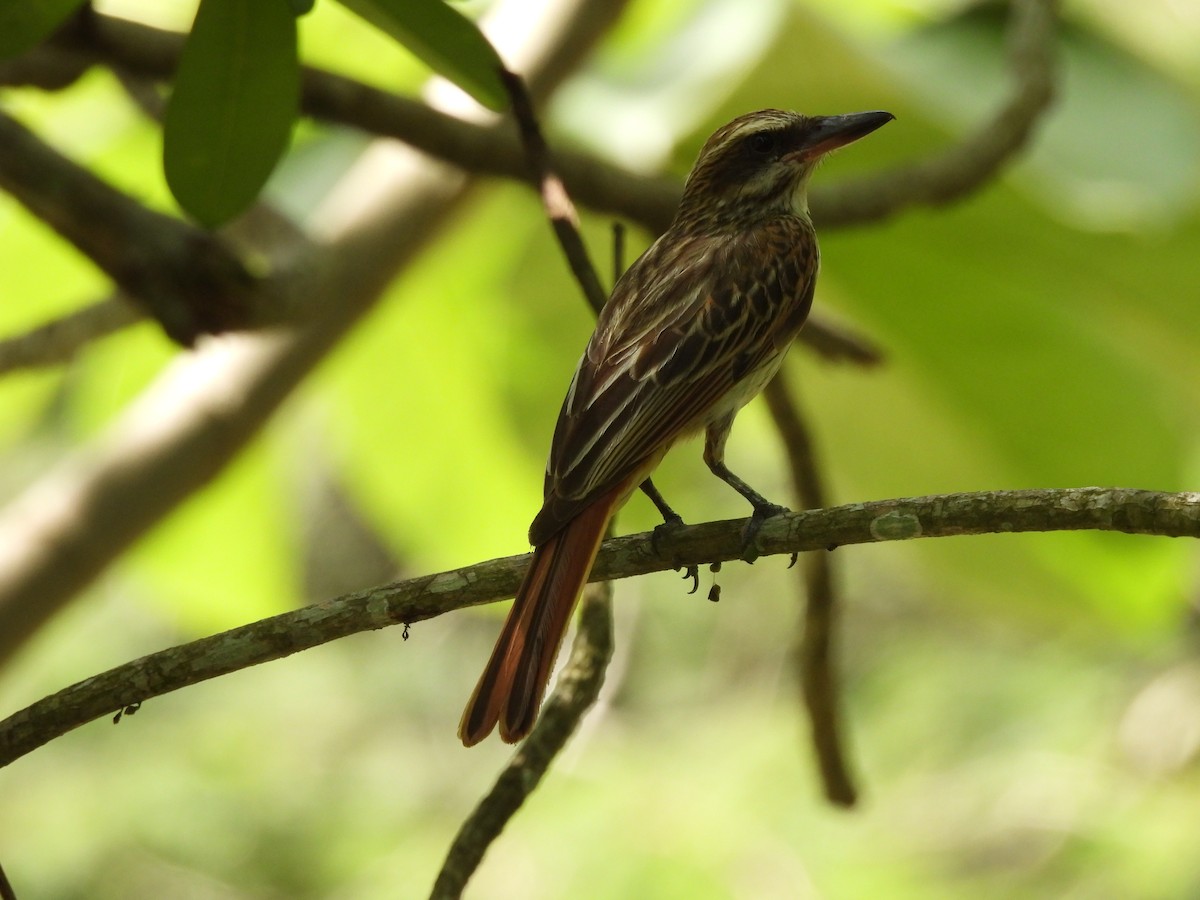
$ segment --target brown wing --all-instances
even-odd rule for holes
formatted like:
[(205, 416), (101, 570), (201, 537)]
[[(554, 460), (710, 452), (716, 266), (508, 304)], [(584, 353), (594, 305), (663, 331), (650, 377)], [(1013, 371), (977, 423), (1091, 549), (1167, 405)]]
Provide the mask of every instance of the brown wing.
[(665, 234), (618, 282), (574, 376), (558, 420), (547, 467), (545, 503), (530, 530), (530, 542), (539, 546), (599, 495), (641, 468), (650, 467), (672, 442), (701, 426), (742, 379), (785, 350), (806, 316), (816, 272), (816, 246), (809, 223), (789, 218), (738, 238)]

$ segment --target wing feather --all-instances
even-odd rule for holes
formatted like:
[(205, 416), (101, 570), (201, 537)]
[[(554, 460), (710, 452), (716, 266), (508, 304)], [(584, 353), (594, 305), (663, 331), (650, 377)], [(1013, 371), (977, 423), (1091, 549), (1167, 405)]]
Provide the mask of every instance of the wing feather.
[(594, 499), (641, 468), (652, 467), (667, 447), (681, 437), (704, 426), (743, 379), (783, 354), (806, 314), (816, 267), (815, 246), (808, 223), (799, 220), (795, 231), (767, 236), (774, 252), (763, 254), (762, 239), (730, 241), (729, 237), (664, 235), (619, 281), (582, 358), (557, 423), (547, 468), (544, 506), (530, 529), (530, 541), (539, 546)]

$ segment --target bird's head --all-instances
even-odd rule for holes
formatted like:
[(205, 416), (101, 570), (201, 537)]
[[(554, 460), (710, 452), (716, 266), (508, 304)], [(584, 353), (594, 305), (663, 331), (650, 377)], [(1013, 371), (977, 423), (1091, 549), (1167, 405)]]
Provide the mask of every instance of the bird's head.
[(706, 142), (686, 182), (678, 219), (686, 221), (697, 217), (721, 220), (735, 225), (743, 219), (759, 219), (766, 213), (791, 212), (807, 216), (807, 180), (824, 155), (867, 135), (895, 117), (888, 112), (874, 111), (835, 116), (807, 116), (789, 111), (766, 109), (742, 115), (716, 131)]

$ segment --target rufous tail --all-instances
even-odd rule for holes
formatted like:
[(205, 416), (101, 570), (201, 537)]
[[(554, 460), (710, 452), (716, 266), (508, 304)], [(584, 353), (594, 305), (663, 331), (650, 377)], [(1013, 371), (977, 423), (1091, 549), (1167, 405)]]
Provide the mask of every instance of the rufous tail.
[(498, 723), (502, 740), (513, 744), (526, 736), (532, 729), (573, 611), (583, 589), (616, 504), (617, 491), (599, 498), (547, 541), (536, 549), (490, 658), (465, 709), (459, 728), (459, 737), (468, 748), (486, 738)]

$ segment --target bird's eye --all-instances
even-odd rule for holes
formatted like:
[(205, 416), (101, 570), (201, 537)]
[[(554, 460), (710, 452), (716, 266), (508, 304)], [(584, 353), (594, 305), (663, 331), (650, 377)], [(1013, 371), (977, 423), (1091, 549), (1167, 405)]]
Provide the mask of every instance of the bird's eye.
[(748, 143), (749, 148), (757, 155), (769, 155), (775, 151), (777, 144), (776, 135), (770, 132), (760, 132), (750, 137)]

